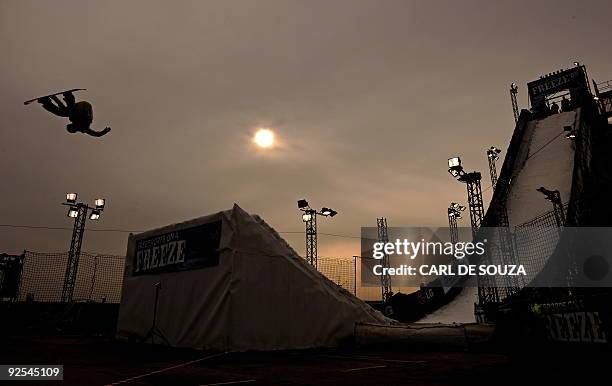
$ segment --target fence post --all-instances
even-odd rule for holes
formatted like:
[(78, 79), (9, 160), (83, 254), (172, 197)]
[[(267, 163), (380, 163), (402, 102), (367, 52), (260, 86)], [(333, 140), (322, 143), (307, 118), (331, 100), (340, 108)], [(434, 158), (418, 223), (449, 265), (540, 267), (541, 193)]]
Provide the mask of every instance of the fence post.
[(354, 270), (353, 268), (354, 276), (354, 294), (356, 298), (357, 296), (357, 256), (354, 256)]

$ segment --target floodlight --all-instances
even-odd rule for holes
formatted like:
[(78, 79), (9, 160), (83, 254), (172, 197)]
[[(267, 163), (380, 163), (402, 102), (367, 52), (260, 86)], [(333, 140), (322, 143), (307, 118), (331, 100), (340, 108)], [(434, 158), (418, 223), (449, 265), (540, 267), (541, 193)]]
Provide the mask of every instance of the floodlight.
[(304, 222), (307, 222), (311, 220), (312, 218), (312, 214), (308, 213), (306, 213), (302, 215), (302, 218)]
[(546, 200), (553, 202), (555, 201), (555, 193), (558, 193), (558, 191), (555, 191), (549, 190), (544, 187), (541, 187), (537, 189), (536, 190), (544, 195)]
[(462, 219), (462, 217), (460, 213), (455, 213), (455, 217), (458, 219)]
[(448, 164), (449, 168), (456, 168), (461, 167), (461, 162), (460, 157), (453, 157), (448, 159)]
[(331, 212), (331, 209), (324, 207), (322, 208), (320, 213), (325, 216), (329, 216)]
[(459, 205), (459, 207), (457, 209), (460, 211), (464, 211), (466, 210), (466, 206)]
[(298, 208), (301, 209), (309, 207), (307, 200), (303, 199), (299, 200), (298, 199), (297, 205), (298, 203)]
[(492, 146), (487, 150), (487, 154), (488, 158), (495, 160), (499, 159), (499, 155), (501, 152), (501, 150), (500, 149), (495, 147), (496, 146)]
[(76, 202), (77, 198), (77, 193), (67, 193), (66, 196), (66, 200), (67, 202), (72, 204)]
[(93, 210), (89, 216), (90, 220), (99, 220), (100, 216), (100, 211), (98, 210)]
[(461, 159), (458, 157), (453, 157), (448, 159), (448, 164), (449, 168), (448, 171), (452, 176), (456, 178), (461, 175), (463, 175), (463, 168), (461, 165)]
[(94, 202), (96, 209), (103, 209), (105, 205), (105, 199), (103, 198), (98, 198), (94, 200)]
[(77, 207), (70, 207), (69, 211), (68, 212), (67, 216), (71, 218), (75, 218), (77, 217), (79, 212)]
[(338, 212), (332, 209), (330, 209), (330, 211), (329, 216), (332, 217), (333, 217), (338, 214)]

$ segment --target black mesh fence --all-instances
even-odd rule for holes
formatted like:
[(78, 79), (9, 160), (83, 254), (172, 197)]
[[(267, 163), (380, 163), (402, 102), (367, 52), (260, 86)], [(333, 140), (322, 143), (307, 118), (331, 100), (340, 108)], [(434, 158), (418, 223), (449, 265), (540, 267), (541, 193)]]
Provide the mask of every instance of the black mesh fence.
[[(88, 253), (83, 252), (80, 257), (73, 296), (73, 300), (79, 302), (119, 303), (121, 294), (125, 256)], [(530, 276), (518, 283), (520, 287), (528, 285), (534, 275), (541, 271), (557, 246), (559, 239), (559, 231), (553, 210), (511, 229), (511, 235), (514, 264), (523, 264)], [(56, 253), (44, 253), (25, 251), (17, 301), (60, 302), (68, 256), (68, 252)], [(361, 297), (379, 296), (379, 289), (368, 288), (372, 293), (364, 294), (359, 273), (362, 264), (359, 260), (356, 265), (355, 257), (318, 257), (318, 269), (323, 275), (348, 291)], [(504, 257), (498, 242), (492, 242), (488, 257), (492, 264), (498, 264)], [(491, 285), (502, 288), (514, 283), (500, 283), (491, 283)]]
[[(87, 253), (81, 252), (73, 296), (73, 301), (78, 302), (119, 303), (121, 294), (125, 256)], [(68, 252), (54, 253), (45, 253), (25, 251), (17, 300), (22, 301), (51, 302), (60, 302), (68, 257)], [(351, 293), (355, 293), (356, 285), (355, 262), (354, 258), (318, 257), (318, 267), (321, 273), (331, 280)]]
[(561, 229), (557, 225), (556, 219), (553, 211), (541, 215), (533, 219), (514, 228), (514, 239), (516, 263), (524, 265), (528, 275), (524, 280), (525, 284), (531, 282), (536, 274), (542, 271), (549, 258), (555, 250), (559, 241)]
[[(80, 256), (77, 274), (73, 296), (73, 300), (77, 302), (83, 301), (103, 303), (119, 303), (121, 294), (125, 256), (86, 253), (82, 252)], [(68, 257), (68, 252), (56, 253), (39, 253), (25, 250), (20, 285), (17, 300), (22, 301), (53, 302), (60, 302)]]
[[(496, 228), (497, 232), (486, 233), (489, 240), (487, 251), (487, 264), (519, 264), (524, 266), (527, 275), (519, 280), (510, 281), (508, 277), (488, 277), (487, 286), (497, 287), (501, 300), (513, 294), (512, 288), (518, 289), (530, 285), (537, 276), (545, 267), (549, 259), (554, 253), (559, 243), (562, 230), (558, 225), (554, 210), (552, 210), (507, 230), (507, 246), (504, 250), (504, 243), (501, 239), (501, 228)], [(564, 205), (563, 210), (567, 213), (568, 205)]]
[(318, 270), (329, 279), (353, 294), (356, 294), (356, 273), (355, 258), (318, 257)]

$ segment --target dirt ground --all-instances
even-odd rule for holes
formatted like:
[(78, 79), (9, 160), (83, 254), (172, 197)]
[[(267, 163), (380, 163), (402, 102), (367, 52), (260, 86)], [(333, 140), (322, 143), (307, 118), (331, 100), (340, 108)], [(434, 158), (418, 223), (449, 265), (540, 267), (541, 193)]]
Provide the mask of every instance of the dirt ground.
[(373, 349), (321, 350), (271, 352), (223, 353), (116, 342), (106, 338), (44, 337), (0, 337), (0, 364), (31, 365), (64, 364), (64, 381), (13, 382), (18, 385), (36, 384), (45, 385), (58, 384), (91, 386), (116, 384), (135, 385), (337, 385), (500, 385), (535, 384), (589, 384), (606, 372), (610, 358), (609, 354), (585, 355), (571, 355), (522, 353), (508, 354), (488, 352), (448, 351), (437, 352)]

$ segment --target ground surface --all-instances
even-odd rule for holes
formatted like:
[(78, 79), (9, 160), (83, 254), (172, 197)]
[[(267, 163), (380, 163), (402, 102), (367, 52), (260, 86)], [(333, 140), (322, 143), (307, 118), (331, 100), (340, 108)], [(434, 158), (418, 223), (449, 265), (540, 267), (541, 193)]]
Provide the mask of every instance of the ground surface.
[[(595, 362), (588, 360), (568, 360), (566, 365), (558, 358), (538, 357), (520, 360), (505, 354), (468, 352), (417, 352), (368, 349), (354, 350), (323, 350), (292, 352), (228, 354), (120, 343), (90, 338), (43, 337), (11, 338), (0, 338), (0, 364), (64, 364), (64, 384), (89, 386), (113, 384), (140, 385), (366, 385), (500, 385), (535, 384), (589, 384), (589, 377), (594, 381), (599, 369), (606, 371), (605, 360), (601, 357)], [(35, 384), (48, 385), (61, 383), (54, 381), (42, 381), (38, 383), (21, 381), (13, 383), (18, 385)]]

